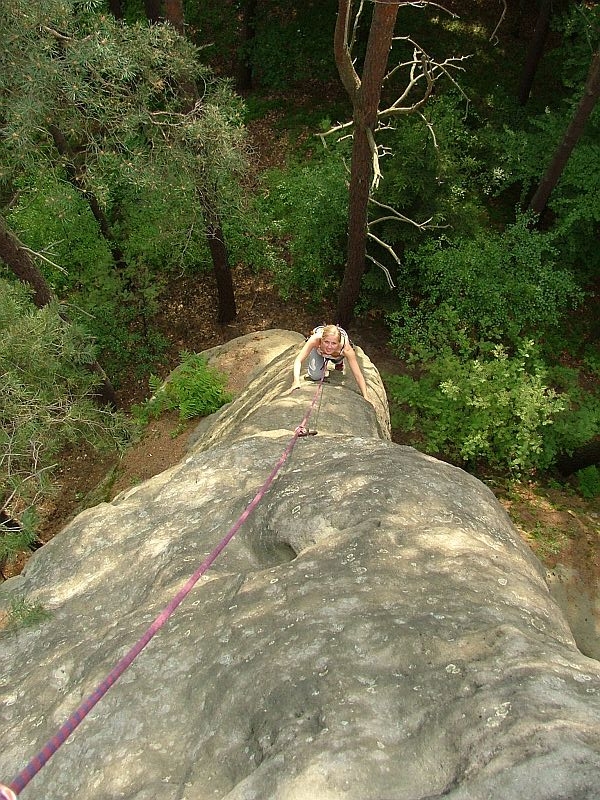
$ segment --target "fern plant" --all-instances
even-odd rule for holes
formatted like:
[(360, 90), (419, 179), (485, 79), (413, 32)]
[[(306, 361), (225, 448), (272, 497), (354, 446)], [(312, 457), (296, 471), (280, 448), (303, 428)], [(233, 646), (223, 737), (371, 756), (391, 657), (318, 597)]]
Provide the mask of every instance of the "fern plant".
[(227, 378), (216, 370), (208, 366), (206, 358), (200, 355), (183, 351), (180, 356), (181, 362), (166, 382), (155, 375), (150, 376), (150, 387), (154, 395), (143, 406), (134, 408), (136, 416), (143, 421), (158, 417), (166, 411), (179, 411), (180, 420), (183, 421), (212, 414), (232, 399), (232, 395), (225, 389)]

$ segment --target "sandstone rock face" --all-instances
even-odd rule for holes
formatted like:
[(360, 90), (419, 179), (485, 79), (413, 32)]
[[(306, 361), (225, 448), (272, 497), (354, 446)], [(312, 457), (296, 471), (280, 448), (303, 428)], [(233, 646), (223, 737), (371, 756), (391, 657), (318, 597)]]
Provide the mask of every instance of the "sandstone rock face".
[[(489, 489), (465, 472), (389, 441), (384, 389), (371, 362), (359, 352), (375, 404), (371, 408), (356, 391), (349, 376), (333, 375), (309, 421), (319, 434), (299, 439), (268, 493), (214, 565), (120, 679), (21, 794), (51, 800), (135, 800), (410, 800), (440, 798), (455, 800), (571, 800), (600, 797), (600, 664), (578, 652), (563, 616), (549, 595), (541, 566), (520, 539)], [(184, 462), (107, 503), (84, 512), (32, 558), (25, 574), (1, 586), (2, 600), (16, 594), (41, 602), (52, 614), (51, 620), (0, 639), (0, 782), (8, 783), (121, 658), (235, 522), (277, 462), (314, 397), (314, 384), (286, 396), (293, 356), (303, 338), (287, 331), (255, 338), (253, 347), (277, 345), (278, 354), (228, 407), (200, 426)], [(212, 352), (216, 364), (228, 351)]]

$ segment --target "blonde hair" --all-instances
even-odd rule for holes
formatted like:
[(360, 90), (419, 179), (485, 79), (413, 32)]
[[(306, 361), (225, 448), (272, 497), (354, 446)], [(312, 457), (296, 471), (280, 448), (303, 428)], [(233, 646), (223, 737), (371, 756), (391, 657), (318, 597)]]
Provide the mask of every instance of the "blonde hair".
[(324, 326), (320, 337), (321, 339), (326, 336), (332, 336), (336, 337), (341, 344), (343, 338), (340, 329), (334, 324)]

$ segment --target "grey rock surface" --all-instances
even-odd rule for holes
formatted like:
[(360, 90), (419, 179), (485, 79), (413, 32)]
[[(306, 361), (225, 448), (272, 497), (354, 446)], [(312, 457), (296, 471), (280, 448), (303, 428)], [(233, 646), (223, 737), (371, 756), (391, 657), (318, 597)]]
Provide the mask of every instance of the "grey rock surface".
[[(373, 364), (359, 352), (375, 405), (366, 404), (348, 376), (334, 375), (309, 418), (319, 434), (298, 440), (269, 491), (219, 558), (128, 670), (22, 793), (23, 798), (98, 800), (210, 800), (410, 800), (440, 798), (455, 800), (571, 800), (600, 797), (600, 664), (578, 652), (564, 617), (548, 592), (541, 565), (522, 542), (490, 490), (461, 470), (390, 441), (385, 393)], [(8, 783), (130, 648), (239, 517), (274, 468), (315, 396), (314, 384), (283, 396), (291, 381), (291, 363), (302, 336), (275, 331), (263, 342), (280, 350), (230, 405), (199, 426), (184, 462), (107, 503), (86, 511), (33, 556), (24, 574), (0, 586), (0, 603), (17, 594), (42, 603), (52, 614), (51, 620), (0, 639), (0, 782)], [(228, 348), (210, 354), (215, 364), (231, 355)]]

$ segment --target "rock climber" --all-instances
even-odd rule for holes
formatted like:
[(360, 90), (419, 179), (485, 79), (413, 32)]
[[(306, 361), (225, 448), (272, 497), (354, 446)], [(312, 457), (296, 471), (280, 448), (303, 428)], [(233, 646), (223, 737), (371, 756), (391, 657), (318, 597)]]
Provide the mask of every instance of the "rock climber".
[(367, 386), (355, 353), (345, 330), (337, 325), (322, 325), (314, 328), (294, 360), (292, 385), (285, 395), (301, 387), (300, 376), (303, 362), (308, 358), (306, 380), (317, 382), (327, 378), (330, 369), (344, 370), (344, 362), (347, 361), (358, 386), (364, 398), (369, 402)]

